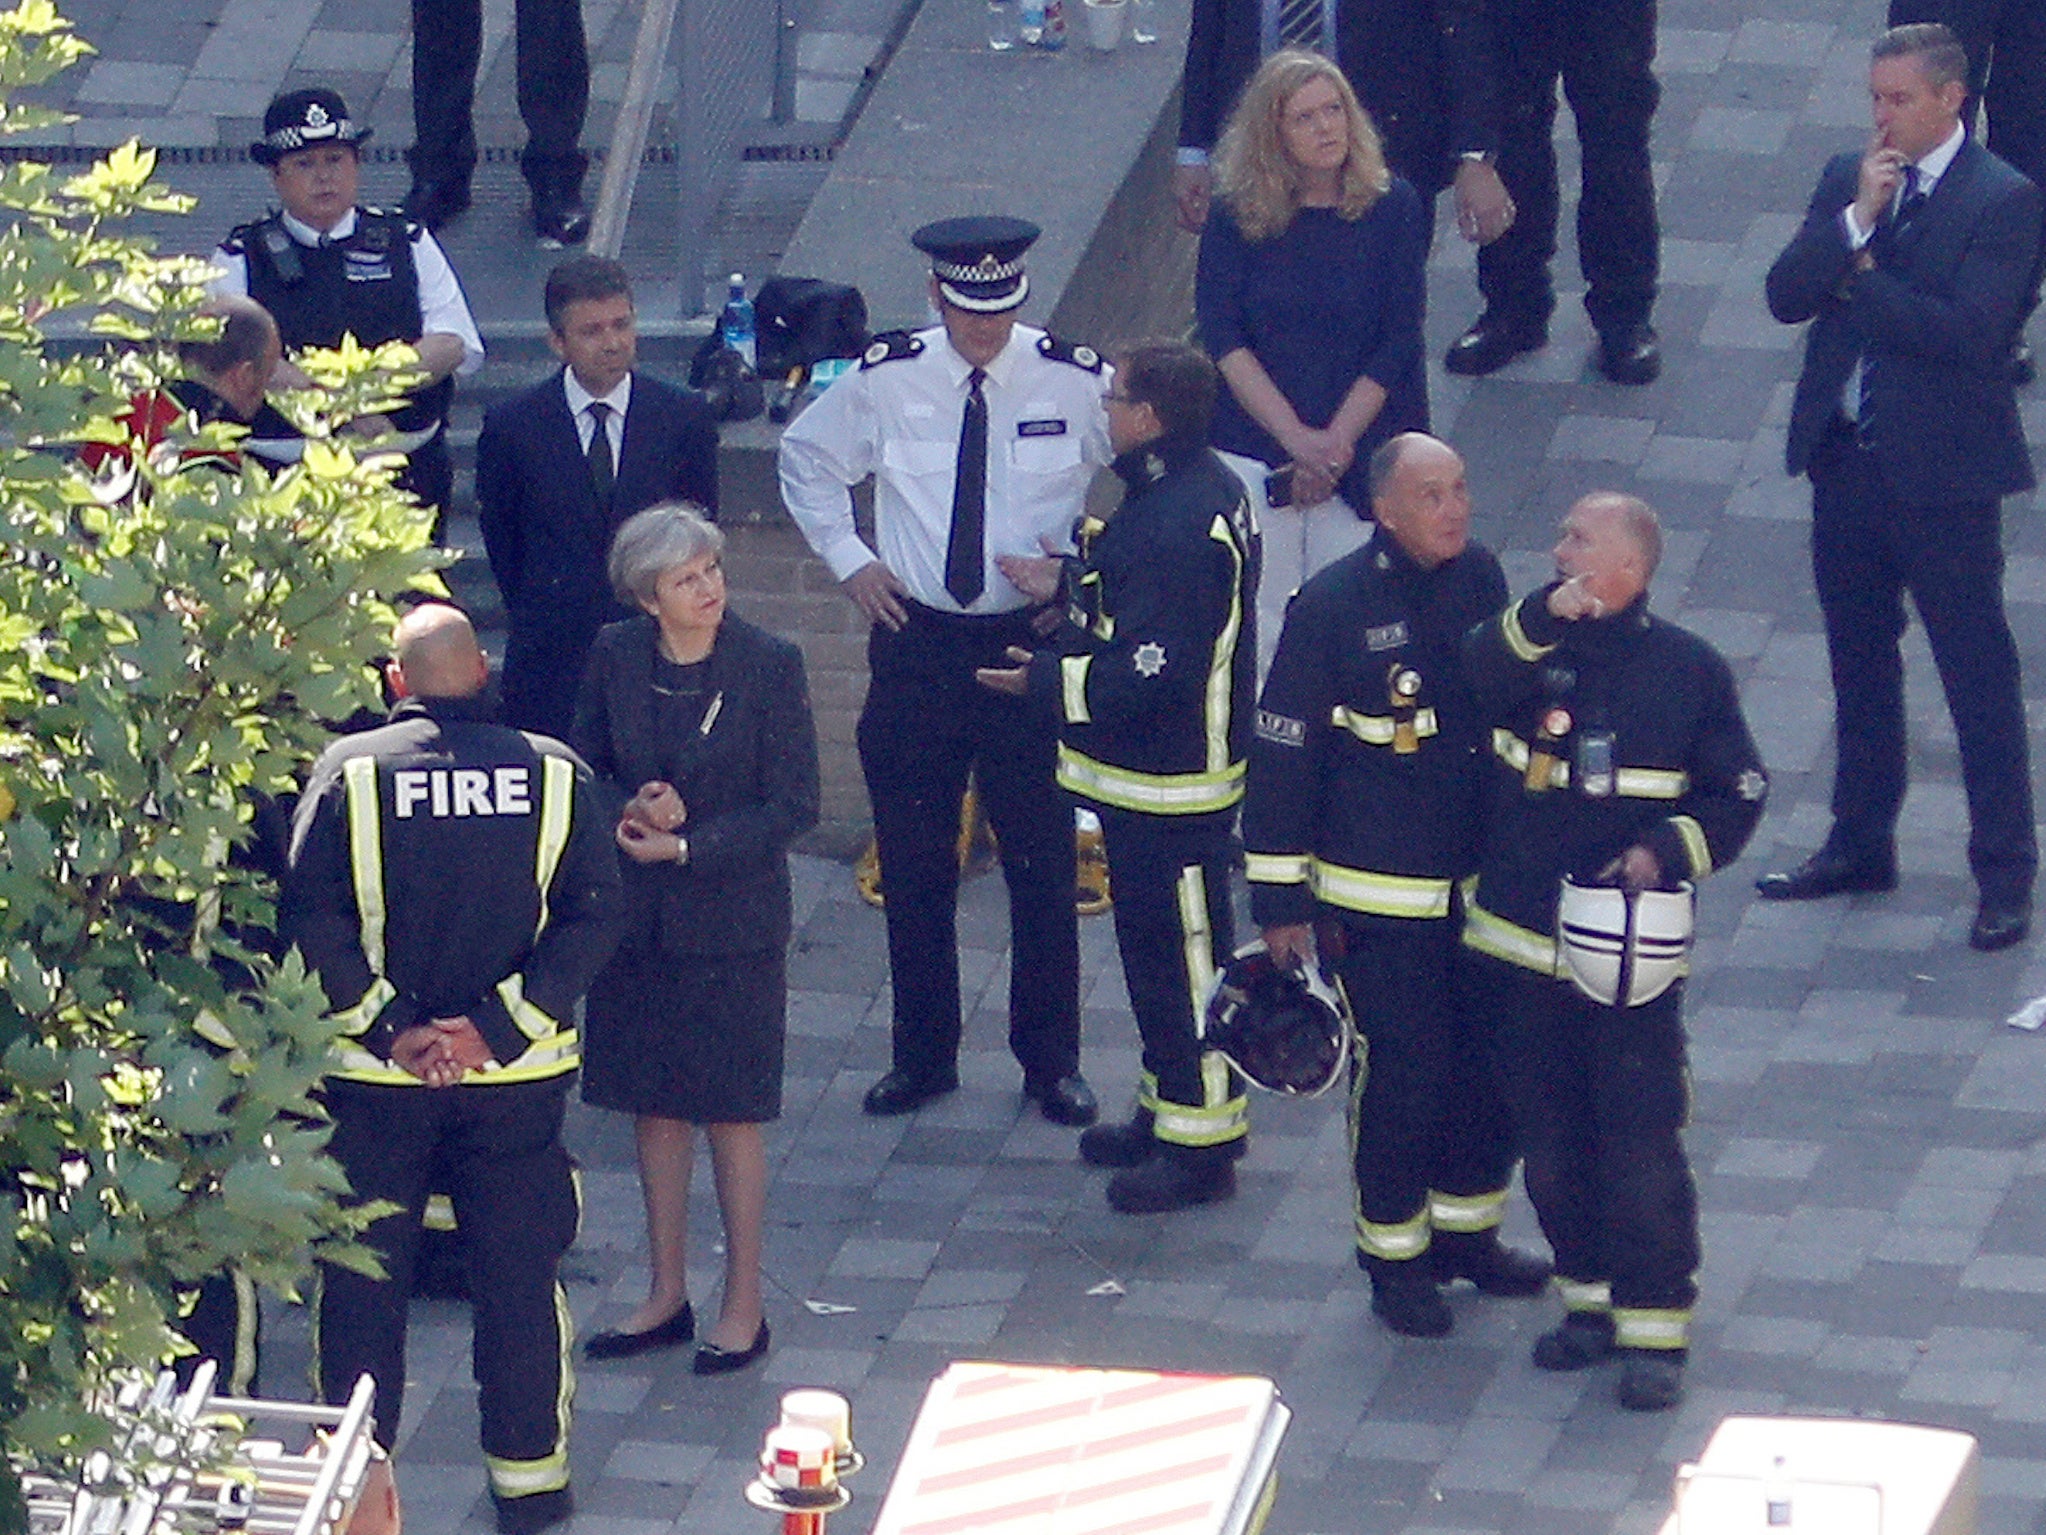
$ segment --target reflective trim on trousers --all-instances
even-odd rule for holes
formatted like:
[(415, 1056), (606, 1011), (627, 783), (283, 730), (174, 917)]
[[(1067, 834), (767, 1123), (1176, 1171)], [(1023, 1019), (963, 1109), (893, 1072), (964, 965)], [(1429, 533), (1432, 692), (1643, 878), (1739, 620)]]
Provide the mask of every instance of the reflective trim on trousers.
[(1446, 1194), (1432, 1189), (1429, 1194), (1428, 1214), (1434, 1228), (1446, 1232), (1470, 1234), (1494, 1230), (1503, 1222), (1508, 1190), (1503, 1189), (1477, 1194)]
[(1311, 856), (1307, 854), (1278, 854), (1246, 852), (1245, 859), (1246, 878), (1253, 883), (1277, 885), (1294, 885), (1308, 883), (1310, 876)]
[(1688, 1348), (1688, 1327), (1691, 1314), (1690, 1309), (1670, 1309), (1614, 1307), (1612, 1311), (1616, 1345), (1623, 1348), (1674, 1351)]
[(1431, 1234), (1429, 1211), (1425, 1208), (1405, 1221), (1394, 1223), (1377, 1223), (1369, 1221), (1360, 1212), (1354, 1218), (1356, 1248), (1367, 1257), (1393, 1261), (1412, 1260), (1425, 1254), (1430, 1246)]
[(1566, 1312), (1601, 1314), (1611, 1312), (1610, 1285), (1609, 1281), (1577, 1281), (1559, 1275), (1552, 1277), (1552, 1285)]
[(502, 1500), (561, 1490), (569, 1484), (569, 1461), (568, 1450), (571, 1410), (576, 1384), (572, 1363), (574, 1329), (565, 1291), (558, 1281), (554, 1287), (555, 1317), (559, 1347), (559, 1382), (555, 1406), (556, 1434), (555, 1445), (548, 1455), (533, 1460), (513, 1460), (484, 1455), (493, 1492)]

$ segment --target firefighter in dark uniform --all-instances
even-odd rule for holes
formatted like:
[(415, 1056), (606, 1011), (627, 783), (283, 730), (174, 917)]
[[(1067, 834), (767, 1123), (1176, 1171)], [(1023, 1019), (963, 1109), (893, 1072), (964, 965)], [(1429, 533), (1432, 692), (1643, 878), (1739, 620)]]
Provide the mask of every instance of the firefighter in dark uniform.
[(1504, 604), (1507, 589), (1495, 555), (1469, 541), (1470, 503), (1462, 458), (1438, 439), (1410, 432), (1383, 444), (1369, 466), (1377, 531), (1372, 541), (1314, 577), (1293, 597), (1257, 713), (1243, 821), (1252, 912), (1269, 951), (1280, 964), (1306, 964), (1316, 951), (1341, 981), (1369, 1055), (1353, 1068), (1351, 1121), (1357, 1261), (1372, 1278), (1373, 1310), (1392, 1331), (1421, 1338), (1448, 1334), (1454, 1321), (1437, 1285), (1464, 1276), (1489, 1295), (1539, 1294), (1550, 1275), (1546, 1262), (1505, 1247), (1497, 1239), (1516, 1155), (1483, 1040), (1461, 1002), (1457, 978), (1461, 911), (1454, 884), (1474, 869), (1480, 794), (1475, 707), (1463, 679), (1463, 636)]
[[(896, 1116), (957, 1089), (962, 1022), (956, 927), (959, 822), (969, 773), (996, 837), (1008, 892), (1012, 946), (1008, 1040), (1024, 1074), (1024, 1094), (1055, 1124), (1090, 1125), (1098, 1108), (1080, 1070), (1074, 818), (1054, 781), (1055, 733), (1022, 702), (977, 687), (975, 669), (1000, 665), (1009, 646), (1031, 644), (1044, 613), (999, 568), (998, 555), (1033, 555), (1067, 539), (1097, 468), (1110, 459), (1098, 355), (1015, 320), (1030, 290), (1023, 257), (1040, 230), (1020, 218), (968, 216), (919, 227), (911, 242), (931, 258), (930, 296), (941, 325), (877, 335), (857, 371), (837, 381), (786, 429), (778, 452), (781, 495), (807, 541), (869, 623), (869, 684), (857, 736), (882, 870), (894, 1015), (891, 1069), (864, 1096), (866, 1114)], [(858, 529), (849, 488), (873, 476), (873, 542)]]
[[(236, 227), (215, 255), (224, 272), (216, 289), (250, 294), (274, 316), (288, 353), (304, 347), (335, 347), (347, 333), (368, 348), (395, 340), (413, 343), (428, 381), (386, 420), (360, 424), (375, 446), (408, 455), (399, 484), (437, 511), (435, 538), (439, 538), (453, 480), (445, 428), (456, 376), (480, 369), (484, 350), (458, 281), (432, 234), (399, 214), (357, 206), (359, 146), (372, 131), (351, 121), (344, 99), (331, 90), (309, 89), (280, 94), (265, 111), (263, 138), (250, 145), (251, 158), (268, 167), (282, 206), (262, 219)], [(303, 388), (305, 376), (292, 366), (280, 381)]]
[(1619, 1349), (1624, 1361), (1618, 1399), (1631, 1410), (1661, 1410), (1680, 1400), (1699, 1253), (1696, 1191), (1680, 1135), (1688, 1110), (1680, 944), (1662, 958), (1629, 955), (1637, 977), (1659, 964), (1667, 988), (1635, 1005), (1632, 991), (1606, 1006), (1580, 988), (1558, 935), (1561, 882), (1627, 891), (1629, 902), (1700, 879), (1739, 856), (1759, 818), (1768, 786), (1726, 662), (1700, 638), (1647, 612), (1647, 589), (1662, 547), (1655, 513), (1635, 498), (1601, 492), (1581, 499), (1565, 517), (1555, 553), (1558, 578), (1472, 633), (1465, 654), (1482, 721), (1490, 727), (1486, 834), (1464, 930), (1478, 1002), (1496, 1030), (1500, 1071), (1523, 1147), (1526, 1186), (1553, 1252), (1565, 1322), (1536, 1342), (1532, 1358), (1544, 1370), (1586, 1369)]
[(1011, 652), (1012, 665), (979, 673), (988, 687), (1025, 696), (1059, 722), (1058, 782), (1099, 813), (1115, 897), (1113, 920), (1131, 1005), (1142, 1040), (1143, 1074), (1134, 1118), (1085, 1131), (1080, 1144), (1085, 1161), (1119, 1169), (1107, 1185), (1107, 1203), (1124, 1214), (1167, 1211), (1229, 1197), (1248, 1126), (1243, 1085), (1224, 1059), (1200, 1047), (1194, 1016), (1232, 946), (1229, 900), (1230, 828), (1242, 789), (1255, 666), (1254, 626), (1259, 544), (1240, 482), (1205, 445), (1219, 377), (1204, 355), (1181, 345), (1136, 346), (1121, 359), (1105, 395), (1114, 470), (1127, 492), (1111, 521), (1082, 520), (1076, 561), (1004, 557), (1001, 568), (1022, 590), (1044, 599), (1065, 587), (1068, 625), (1045, 650)]
[(359, 1198), (400, 1207), (368, 1228), (364, 1241), (383, 1255), (386, 1279), (323, 1265), (317, 1307), (315, 1373), (328, 1401), (338, 1402), (364, 1370), (379, 1383), (379, 1439), (388, 1447), (402, 1417), (407, 1302), (429, 1177), (437, 1162), (447, 1170), (470, 1258), (482, 1442), (500, 1531), (530, 1535), (571, 1513), (568, 1458), (571, 1323), (556, 1271), (578, 1225), (578, 1198), (561, 1134), (565, 1099), (579, 1061), (576, 1004), (611, 949), (621, 892), (617, 856), (587, 768), (561, 743), (489, 723), (481, 695), (488, 671), (465, 615), (430, 603), (400, 623), (390, 681), (401, 698), (389, 725), (341, 739), (317, 762), (294, 821), (284, 929), (319, 976), (344, 1029), (323, 1095), (336, 1126), (331, 1148)]

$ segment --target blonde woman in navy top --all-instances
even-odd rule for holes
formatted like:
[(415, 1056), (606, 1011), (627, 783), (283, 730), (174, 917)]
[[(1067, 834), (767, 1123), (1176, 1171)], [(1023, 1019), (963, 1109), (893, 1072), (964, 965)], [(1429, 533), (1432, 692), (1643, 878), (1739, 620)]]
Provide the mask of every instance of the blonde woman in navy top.
[(1247, 85), (1216, 152), (1220, 213), (1206, 224), (1200, 251), (1195, 303), (1200, 337), (1227, 382), (1210, 441), (1248, 486), (1263, 534), (1264, 570), (1259, 599), (1259, 677), (1268, 669), (1289, 597), (1305, 579), (1369, 537), (1366, 465), (1376, 446), (1401, 432), (1429, 427), (1422, 342), (1429, 222), (1417, 191), (1386, 168), (1378, 135), (1337, 65), (1319, 53), (1291, 48), (1272, 55)]

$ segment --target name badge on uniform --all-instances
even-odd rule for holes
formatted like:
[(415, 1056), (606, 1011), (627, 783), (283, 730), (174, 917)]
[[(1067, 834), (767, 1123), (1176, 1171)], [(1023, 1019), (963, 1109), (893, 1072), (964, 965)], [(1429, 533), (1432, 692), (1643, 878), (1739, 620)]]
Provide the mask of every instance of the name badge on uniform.
[(1017, 436), (1027, 438), (1064, 436), (1068, 430), (1068, 423), (1063, 419), (1038, 419), (1018, 421)]
[(392, 276), (392, 269), (387, 254), (380, 250), (351, 249), (344, 252), (343, 272), (348, 282), (388, 281)]
[(1405, 646), (1409, 640), (1409, 632), (1404, 619), (1385, 625), (1368, 628), (1366, 632), (1367, 649), (1374, 653)]

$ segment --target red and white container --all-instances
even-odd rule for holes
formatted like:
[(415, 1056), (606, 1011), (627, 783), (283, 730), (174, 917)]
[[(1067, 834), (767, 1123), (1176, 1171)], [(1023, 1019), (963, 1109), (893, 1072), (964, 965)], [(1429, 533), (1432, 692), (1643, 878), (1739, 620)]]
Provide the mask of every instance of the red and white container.
[(1291, 1417), (1270, 1380), (1257, 1377), (1215, 1377), (1136, 1371), (963, 1362), (950, 1365), (928, 1391), (872, 1535), (1100, 1535), (1139, 1528), (1149, 1535), (1257, 1535), (1270, 1507), (1279, 1442)]

